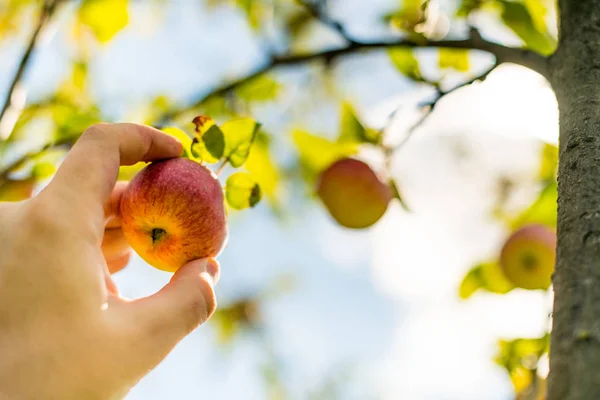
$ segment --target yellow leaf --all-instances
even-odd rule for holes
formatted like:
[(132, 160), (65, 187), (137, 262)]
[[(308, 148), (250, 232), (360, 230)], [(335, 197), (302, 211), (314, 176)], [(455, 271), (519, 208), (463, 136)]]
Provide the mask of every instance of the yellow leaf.
[(357, 153), (358, 147), (355, 143), (345, 143), (333, 142), (325, 138), (308, 133), (300, 130), (295, 130), (292, 135), (294, 141), (302, 163), (309, 174), (313, 176), (319, 173), (335, 161), (340, 158)]
[(130, 166), (121, 166), (119, 169), (118, 180), (123, 181), (129, 181), (141, 170), (147, 165), (147, 164), (148, 163), (140, 162)]
[(541, 157), (539, 171), (539, 176), (540, 180), (545, 181), (552, 180), (556, 179), (556, 175), (558, 163), (558, 147), (555, 145), (547, 143), (544, 143), (541, 153)]
[(494, 361), (508, 372), (514, 387), (515, 392), (519, 393), (528, 388), (532, 382), (536, 370), (541, 357), (549, 351), (549, 333), (539, 338), (519, 338), (511, 340), (499, 340), (497, 345), (498, 349)]
[(510, 376), (515, 392), (519, 392), (527, 388), (532, 383), (533, 377), (533, 371), (532, 371), (521, 366), (517, 366), (510, 372)]
[(492, 293), (503, 294), (508, 292), (514, 288), (514, 285), (508, 281), (499, 265), (496, 261), (489, 261), (477, 265), (470, 270), (465, 276), (462, 281), (459, 288), (459, 297), (464, 300), (465, 300), (472, 296), (476, 291), (481, 289)]
[(34, 189), (35, 183), (35, 179), (30, 178), (23, 180), (9, 180), (0, 185), (0, 201), (13, 202), (24, 200), (31, 197)]
[(190, 157), (190, 151), (192, 140), (189, 135), (182, 130), (174, 127), (166, 127), (161, 129), (161, 131), (169, 135), (174, 137), (179, 140), (182, 144), (184, 148), (184, 157)]
[(427, 0), (402, 0), (402, 9), (392, 14), (390, 19), (393, 25), (400, 29), (408, 31), (413, 31), (415, 27), (425, 21), (425, 15), (423, 6)]
[(261, 125), (251, 118), (236, 118), (223, 123), (221, 126), (225, 141), (224, 155), (231, 165), (236, 168), (242, 166), (246, 161), (249, 155), (253, 143)]
[(442, 69), (454, 69), (460, 72), (468, 72), (470, 67), (469, 60), (469, 51), (467, 50), (440, 48), (439, 51), (439, 67)]
[(558, 41), (550, 35), (545, 27), (541, 30), (537, 28), (533, 17), (531, 13), (531, 9), (527, 8), (525, 4), (504, 0), (498, 0), (503, 7), (501, 14), (501, 18), (505, 25), (513, 31), (528, 47), (545, 55), (549, 55), (554, 52)]
[(42, 180), (48, 178), (54, 174), (56, 167), (52, 162), (44, 161), (43, 162), (39, 162), (34, 165), (32, 169), (32, 177), (38, 180)]
[(260, 187), (249, 173), (245, 172), (237, 172), (228, 177), (225, 187), (225, 194), (228, 205), (234, 209), (241, 210), (250, 207), (254, 207), (261, 199), (262, 195)]
[(338, 141), (345, 142), (369, 143), (376, 144), (380, 142), (381, 136), (379, 132), (373, 129), (369, 129), (364, 126), (359, 119), (352, 105), (344, 101), (342, 104), (340, 120), (340, 133), (338, 137)]
[(80, 23), (88, 27), (92, 32), (99, 42), (104, 43), (108, 42), (121, 30), (129, 23), (128, 4), (128, 0), (83, 0), (79, 9), (78, 14)]
[(239, 87), (235, 92), (239, 98), (249, 102), (253, 101), (260, 102), (264, 102), (275, 99), (279, 91), (280, 85), (275, 80), (265, 74), (253, 79)]
[(542, 190), (536, 200), (526, 209), (509, 223), (509, 227), (514, 230), (526, 224), (535, 223), (546, 225), (550, 227), (556, 227), (557, 217), (557, 200), (558, 196), (557, 189), (557, 185), (556, 181), (550, 181)]
[(545, 19), (548, 11), (546, 6), (544, 3), (545, 0), (524, 0), (524, 5), (528, 10), (531, 17), (534, 25), (537, 30), (541, 32), (547, 32), (547, 27)]
[(274, 162), (270, 157), (268, 143), (265, 141), (257, 140), (253, 145), (248, 158), (244, 165), (245, 169), (249, 171), (260, 186), (263, 193), (271, 203), (276, 203), (277, 199), (280, 180), (280, 174)]
[(414, 80), (418, 81), (423, 79), (419, 66), (419, 63), (412, 50), (404, 48), (392, 48), (388, 50), (388, 54), (393, 64), (399, 72), (408, 77)]

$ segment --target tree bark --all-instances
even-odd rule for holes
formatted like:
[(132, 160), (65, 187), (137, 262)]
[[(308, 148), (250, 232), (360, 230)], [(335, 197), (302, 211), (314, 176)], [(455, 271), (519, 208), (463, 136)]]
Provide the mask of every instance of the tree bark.
[(555, 294), (550, 359), (550, 368), (548, 400), (600, 400), (600, 0), (559, 0), (559, 47), (549, 61), (549, 77), (558, 101), (560, 124), (558, 188), (557, 259), (553, 285)]

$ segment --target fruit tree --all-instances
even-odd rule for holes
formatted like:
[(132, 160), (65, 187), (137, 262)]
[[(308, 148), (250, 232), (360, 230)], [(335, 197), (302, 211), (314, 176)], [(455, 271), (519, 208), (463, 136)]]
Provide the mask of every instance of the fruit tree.
[[(120, 179), (133, 181), (122, 206), (130, 221), (126, 234), (133, 248), (150, 264), (171, 272), (183, 261), (148, 251), (148, 244), (167, 246), (179, 227), (166, 220), (148, 230), (135, 224), (144, 212), (167, 215), (177, 208), (177, 184), (170, 181), (165, 169), (192, 170), (194, 179), (210, 181), (211, 189), (194, 195), (219, 201), (229, 211), (252, 208), (261, 200), (279, 215), (289, 212), (279, 193), (285, 180), (303, 184), (308, 198), (318, 201), (334, 222), (348, 229), (366, 229), (377, 224), (394, 201), (410, 213), (411, 202), (405, 202), (401, 184), (389, 167), (403, 145), (436, 110), (440, 100), (487, 78), (501, 64), (516, 64), (538, 73), (554, 91), (559, 110), (559, 145), (544, 144), (540, 158), (539, 193), (534, 202), (515, 213), (499, 211), (496, 216), (509, 232), (501, 250), (468, 271), (457, 291), (465, 301), (477, 290), (503, 294), (516, 289), (554, 291), (552, 326), (544, 336), (499, 342), (497, 362), (509, 373), (519, 399), (592, 400), (600, 399), (600, 386), (595, 371), (600, 369), (600, 141), (599, 87), (600, 83), (600, 0), (389, 0), (388, 12), (376, 16), (366, 11), (373, 7), (368, 1), (361, 5), (370, 30), (353, 29), (340, 15), (343, 0), (206, 0), (206, 8), (232, 7), (240, 12), (261, 52), (253, 68), (207, 90), (177, 100), (161, 96), (146, 100), (131, 119), (155, 126), (183, 141), (190, 164), (158, 163), (138, 174), (144, 164), (121, 168)], [(0, 201), (18, 201), (30, 197), (51, 175), (62, 157), (88, 125), (113, 119), (111, 113), (101, 108), (90, 89), (90, 60), (128, 26), (133, 0), (0, 0), (0, 40), (26, 31), (27, 38), (0, 104)], [(419, 116), (399, 141), (389, 140), (389, 125), (371, 126), (351, 101), (333, 93), (335, 69), (351, 57), (367, 60), (385, 56), (400, 77), (434, 93), (417, 106)], [(335, 138), (298, 129), (275, 133), (256, 117), (256, 109), (277, 103), (300, 109), (294, 97), (284, 93), (287, 71), (310, 71), (323, 93), (304, 92), (316, 104), (325, 97), (338, 101), (339, 123)], [(67, 26), (71, 75), (46, 95), (27, 102), (25, 78), (36, 69), (35, 56), (58, 26)], [(236, 327), (252, 325), (256, 312), (251, 300), (223, 308), (213, 318), (228, 333)], [(200, 209), (215, 233), (211, 249), (189, 248), (190, 254), (218, 253), (227, 240), (223, 207)], [(172, 190), (172, 210), (156, 210), (127, 208), (149, 196), (141, 182), (150, 179), (155, 183), (151, 190)], [(539, 361), (549, 352), (550, 372), (547, 379), (536, 372)], [(273, 138), (287, 135), (287, 150), (273, 150)], [(227, 171), (223, 194), (212, 176)], [(275, 155), (291, 150), (295, 156), (290, 164)], [(375, 166), (364, 157), (366, 151), (383, 161)], [(158, 15), (167, 2), (149, 1)], [(205, 64), (219, 58), (207, 51)], [(187, 51), (202, 53), (191, 42)]]

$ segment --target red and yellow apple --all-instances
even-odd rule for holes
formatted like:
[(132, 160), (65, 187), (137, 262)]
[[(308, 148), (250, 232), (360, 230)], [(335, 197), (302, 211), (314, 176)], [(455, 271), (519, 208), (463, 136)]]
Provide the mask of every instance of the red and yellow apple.
[(383, 183), (367, 163), (351, 158), (343, 158), (334, 162), (320, 175), (317, 185), (317, 194), (333, 218), (342, 226), (357, 229), (366, 228), (374, 224), (383, 216), (387, 209), (390, 201), (393, 197), (393, 193), (389, 186)]
[(186, 158), (172, 158), (151, 163), (139, 172), (130, 182), (122, 197), (120, 204), (120, 213), (124, 236), (136, 253), (152, 266), (165, 271), (174, 272), (186, 263), (195, 259), (217, 256), (226, 244), (228, 234), (222, 187), (214, 173), (203, 165)]
[(516, 287), (532, 290), (549, 288), (552, 282), (552, 275), (554, 271), (556, 246), (556, 233), (546, 226), (539, 224), (530, 224), (520, 228), (510, 235), (504, 244), (500, 256), (500, 264), (505, 275)]

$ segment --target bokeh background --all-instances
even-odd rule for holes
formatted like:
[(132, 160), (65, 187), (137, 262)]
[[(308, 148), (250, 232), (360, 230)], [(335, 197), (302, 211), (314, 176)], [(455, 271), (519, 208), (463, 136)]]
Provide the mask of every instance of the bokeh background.
[[(388, 172), (398, 182), (410, 213), (395, 200), (383, 218), (373, 227), (359, 232), (339, 227), (312, 195), (300, 172), (300, 153), (291, 133), (298, 129), (331, 139), (339, 132), (340, 101), (351, 103), (363, 125), (385, 130), (386, 140), (400, 142), (422, 114), (419, 105), (430, 100), (435, 88), (399, 73), (385, 50), (351, 54), (330, 63), (315, 62), (279, 67), (269, 72), (268, 78), (238, 93), (219, 97), (164, 122), (156, 118), (167, 110), (182, 110), (223, 84), (245, 76), (268, 63), (268, 52), (311, 52), (345, 45), (335, 30), (309, 16), (294, 33), (282, 34), (280, 13), (293, 16), (302, 7), (293, 1), (139, 0), (62, 1), (42, 31), (12, 100), (25, 105), (18, 120), (3, 118), (0, 166), (4, 167), (50, 142), (76, 134), (96, 120), (159, 123), (189, 129), (190, 116), (202, 113), (216, 116), (247, 114), (260, 121), (269, 138), (269, 194), (256, 208), (231, 213), (229, 245), (221, 256), (222, 276), (217, 289), (220, 310), (213, 319), (186, 338), (166, 360), (132, 390), (127, 399), (312, 399), (503, 400), (515, 398), (515, 376), (496, 361), (500, 340), (541, 337), (547, 332), (552, 293), (514, 289), (502, 294), (479, 289), (466, 300), (460, 297), (461, 283), (472, 266), (495, 257), (510, 229), (496, 217), (499, 205), (516, 213), (530, 206), (541, 193), (540, 165), (557, 141), (557, 108), (552, 91), (541, 76), (517, 65), (501, 65), (485, 79), (446, 95), (390, 161)], [(0, 0), (0, 99), (4, 100), (38, 21), (42, 1)], [(403, 8), (402, 0), (330, 0), (325, 8), (330, 18), (343, 24), (348, 34), (365, 41), (402, 35), (385, 16)], [(166, 283), (171, 275), (153, 269), (137, 257), (115, 278), (124, 296), (137, 297), (152, 293)], [(493, 7), (469, 18), (489, 39), (520, 47), (524, 41), (504, 24)], [(476, 76), (493, 62), (488, 54), (471, 52), (468, 70), (445, 73), (443, 83), (454, 85)], [(459, 1), (439, 0), (438, 12), (448, 20), (446, 35), (463, 33), (467, 22), (453, 20)], [(435, 50), (417, 54), (422, 72), (433, 76), (440, 73)], [(34, 167), (59, 160), (65, 150), (55, 149), (32, 159)], [(359, 155), (378, 169), (386, 164), (377, 150), (366, 148)], [(555, 35), (552, 8), (547, 6), (545, 15), (550, 36)], [(548, 371), (543, 356), (533, 371), (542, 379)], [(39, 178), (33, 190), (39, 190), (45, 180)]]

